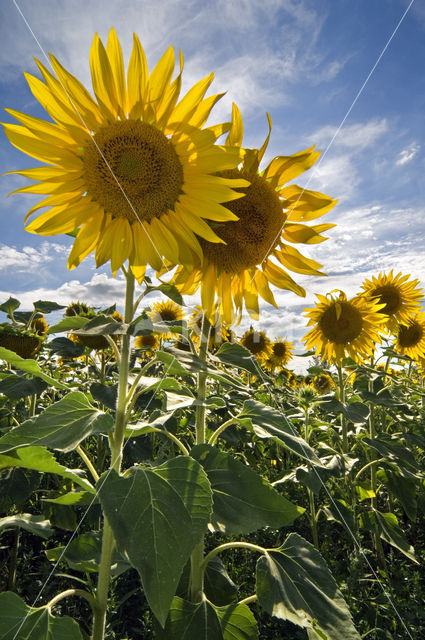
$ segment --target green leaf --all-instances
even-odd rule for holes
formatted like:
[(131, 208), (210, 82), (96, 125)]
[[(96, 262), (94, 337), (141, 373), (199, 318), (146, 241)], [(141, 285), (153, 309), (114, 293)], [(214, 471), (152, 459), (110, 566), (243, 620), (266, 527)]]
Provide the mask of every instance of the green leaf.
[(39, 378), (31, 379), (27, 379), (17, 375), (13, 374), (7, 376), (0, 381), (0, 394), (3, 394), (12, 399), (19, 399), (33, 395), (40, 395), (43, 391), (47, 389), (47, 383)]
[(209, 366), (195, 354), (170, 347), (166, 351), (162, 350), (157, 351), (155, 355), (158, 360), (165, 363), (165, 373), (168, 375), (175, 375), (185, 377), (188, 375), (196, 375), (201, 371), (207, 372), (209, 376), (219, 381), (237, 388), (243, 388), (243, 381), (233, 375), (231, 376), (213, 366)]
[(45, 516), (22, 513), (11, 516), (0, 518), (0, 531), (13, 528), (21, 528), (34, 534), (42, 537), (47, 538), (53, 534), (54, 530), (51, 528), (49, 520), (44, 519)]
[(111, 410), (115, 411), (117, 402), (118, 385), (105, 385), (101, 383), (95, 382), (90, 386), (90, 392), (94, 400), (104, 405)]
[(9, 299), (0, 305), (0, 311), (2, 311), (11, 316), (13, 315), (13, 311), (19, 308), (20, 304), (21, 304), (19, 300), (15, 299), (16, 298), (9, 297)]
[(418, 464), (413, 454), (402, 440), (396, 436), (392, 437), (386, 434), (381, 434), (378, 438), (372, 439), (366, 437), (361, 441), (377, 451), (381, 457), (386, 458), (386, 462), (403, 476), (409, 478), (423, 478), (424, 474), (421, 467)]
[(369, 415), (370, 410), (367, 405), (357, 401), (344, 405), (343, 412), (347, 419), (355, 424), (363, 424), (367, 419)]
[(24, 447), (0, 456), (0, 469), (15, 467), (19, 467), (33, 470), (45, 473), (54, 473), (62, 477), (69, 479), (91, 493), (95, 493), (94, 489), (88, 480), (80, 475), (80, 470), (74, 470), (68, 469), (57, 462), (53, 454), (43, 447)]
[(216, 354), (212, 357), (213, 361), (218, 361), (225, 364), (242, 369), (265, 380), (270, 380), (270, 378), (263, 372), (256, 359), (251, 353), (251, 352), (240, 344), (225, 342), (220, 347)]
[(204, 467), (212, 487), (214, 503), (211, 523), (215, 530), (233, 534), (248, 533), (266, 526), (277, 528), (291, 524), (305, 510), (291, 503), (274, 489), (268, 482), (249, 467), (227, 453), (223, 452), (212, 446), (205, 444), (195, 446), (191, 451), (191, 455)]
[(323, 632), (329, 640), (359, 640), (360, 636), (354, 627), (350, 613), (333, 577), (320, 553), (309, 543), (297, 534), (291, 533), (279, 549), (270, 550), (257, 561), (256, 590), (259, 604), (271, 615), (291, 622), (305, 628), (317, 629)]
[(399, 527), (397, 517), (391, 512), (383, 513), (376, 510), (371, 510), (360, 514), (360, 525), (366, 529), (374, 532), (378, 531), (381, 538), (400, 551), (413, 562), (418, 563), (415, 555), (413, 546), (409, 544), (401, 528)]
[(63, 305), (59, 305), (58, 303), (49, 301), (43, 301), (39, 300), (33, 303), (35, 311), (41, 312), (43, 314), (47, 314), (53, 311), (59, 310), (65, 308), (65, 306)]
[(268, 438), (272, 437), (282, 444), (287, 448), (301, 457), (321, 467), (320, 460), (310, 445), (297, 434), (296, 430), (283, 414), (255, 400), (245, 400), (240, 416), (244, 419), (248, 417), (256, 435), (261, 438)]
[(157, 630), (156, 637), (160, 640), (187, 640), (191, 639), (214, 640), (258, 640), (257, 626), (253, 615), (247, 606), (235, 603), (222, 607), (217, 607), (205, 599), (199, 603), (194, 603), (175, 597), (172, 603), (165, 628)]
[(108, 335), (123, 335), (127, 333), (128, 326), (124, 323), (118, 322), (110, 316), (98, 315), (88, 321), (82, 328), (75, 331), (76, 335), (87, 335), (91, 336)]
[[(45, 551), (47, 559), (52, 562), (65, 561), (71, 569), (83, 572), (98, 572), (101, 558), (102, 538), (102, 532), (98, 531), (88, 531), (75, 538), (66, 546), (59, 546)], [(121, 574), (131, 567), (130, 563), (114, 548), (111, 565), (111, 574), (115, 577)]]
[(111, 415), (100, 412), (90, 404), (84, 394), (78, 391), (70, 393), (56, 403), (50, 406), (41, 414), (34, 418), (27, 420), (17, 427), (13, 429), (0, 438), (0, 454), (20, 447), (34, 445), (45, 446), (65, 452), (73, 450), (89, 435), (100, 433), (107, 433), (113, 429), (113, 419)]
[(65, 337), (57, 337), (45, 345), (51, 352), (56, 354), (61, 357), (72, 358), (76, 358), (82, 355), (85, 350), (85, 346), (81, 343), (75, 342)]
[(29, 359), (23, 359), (14, 352), (0, 346), (0, 360), (4, 360), (9, 364), (17, 369), (38, 377), (46, 381), (50, 385), (60, 389), (67, 389), (68, 387), (57, 380), (44, 373), (39, 364), (35, 360)]
[(70, 506), (86, 506), (94, 504), (98, 502), (91, 492), (86, 491), (82, 490), (77, 490), (66, 493), (55, 498), (47, 499), (49, 498), (42, 498), (43, 502), (47, 502), (55, 504)]
[(1, 488), (0, 495), (0, 512), (5, 513), (10, 512), (14, 507), (20, 510), (31, 494), (39, 487), (40, 483), (41, 475), (34, 471), (28, 471), (21, 468), (13, 468), (0, 472), (0, 484)]
[(58, 618), (53, 616), (46, 607), (35, 608), (27, 606), (23, 600), (17, 595), (11, 592), (0, 593), (0, 637), (4, 640), (84, 640), (77, 623), (69, 617)]
[[(205, 509), (205, 482), (197, 486), (196, 478), (201, 477), (197, 464), (187, 456), (164, 463), (158, 470), (135, 468), (130, 478), (122, 478), (112, 471), (108, 472), (102, 476), (98, 484), (99, 494), (103, 509), (114, 532), (118, 550), (127, 556), (132, 564), (139, 572), (146, 597), (153, 612), (160, 622), (164, 624), (183, 569), (194, 547), (200, 539), (200, 523), (203, 518), (205, 522), (209, 519), (210, 507)], [(184, 494), (190, 511), (185, 505), (179, 493)]]
[(149, 293), (153, 291), (159, 291), (169, 298), (177, 304), (181, 306), (185, 306), (184, 300), (177, 288), (173, 285), (166, 283), (153, 287), (147, 287), (145, 294)]
[(356, 535), (355, 527), (355, 523), (352, 510), (344, 500), (335, 499), (328, 506), (323, 508), (325, 514), (328, 520), (339, 522), (346, 530), (352, 539), (354, 539)]
[(400, 503), (406, 514), (412, 522), (416, 520), (417, 514), (416, 486), (418, 482), (413, 478), (406, 478), (397, 473), (392, 471), (389, 469), (382, 470), (378, 470), (377, 476), (380, 481), (384, 482), (388, 490)]
[(233, 602), (237, 599), (237, 587), (231, 579), (223, 563), (219, 557), (215, 555), (209, 562), (205, 569), (204, 578), (204, 589), (207, 599), (216, 605), (221, 606), (227, 605)]
[(54, 325), (50, 326), (47, 332), (47, 335), (68, 331), (80, 329), (88, 323), (89, 319), (85, 317), (75, 316), (66, 317)]

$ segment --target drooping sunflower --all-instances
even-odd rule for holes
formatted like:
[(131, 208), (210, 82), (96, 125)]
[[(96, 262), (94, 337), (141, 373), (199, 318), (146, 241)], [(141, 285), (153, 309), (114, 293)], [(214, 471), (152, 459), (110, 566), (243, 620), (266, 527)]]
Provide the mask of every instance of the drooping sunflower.
[(379, 312), (382, 306), (373, 299), (357, 296), (349, 300), (344, 292), (339, 291), (339, 295), (335, 296), (330, 293), (328, 297), (316, 294), (319, 301), (314, 309), (305, 309), (305, 314), (309, 319), (308, 326), (315, 325), (303, 339), (308, 349), (316, 349), (316, 354), (324, 358), (330, 363), (340, 364), (342, 359), (347, 356), (359, 363), (373, 354), (376, 344), (381, 341), (379, 333), (386, 318)]
[(316, 391), (316, 392), (320, 394), (324, 394), (330, 391), (335, 385), (333, 380), (331, 376), (324, 373), (313, 377), (312, 381), (312, 385)]
[(269, 358), (272, 352), (272, 341), (267, 336), (264, 331), (256, 331), (252, 327), (244, 333), (240, 341), (240, 344), (249, 350), (251, 354), (262, 360)]
[(33, 319), (31, 323), (31, 329), (39, 336), (44, 336), (46, 335), (49, 328), (49, 326), (45, 319), (43, 315), (39, 316), (41, 317), (35, 318)]
[(425, 358), (425, 312), (421, 310), (402, 324), (399, 324), (396, 335), (395, 346), (396, 351), (403, 355), (406, 355), (417, 361)]
[(68, 268), (73, 269), (94, 250), (97, 267), (109, 261), (114, 275), (127, 259), (135, 276), (141, 281), (147, 264), (159, 270), (164, 262), (190, 265), (194, 255), (203, 256), (198, 237), (213, 243), (221, 241), (204, 220), (224, 221), (235, 220), (236, 216), (221, 204), (242, 196), (231, 188), (247, 185), (245, 181), (215, 175), (238, 166), (241, 153), (237, 147), (222, 147), (215, 145), (216, 138), (227, 130), (225, 124), (202, 129), (214, 105), (222, 94), (204, 98), (213, 78), (213, 73), (195, 84), (179, 102), (183, 61), (180, 53), (180, 72), (172, 81), (175, 62), (173, 47), (168, 48), (150, 74), (144, 51), (136, 34), (126, 76), (121, 47), (115, 31), (111, 29), (105, 48), (97, 33), (94, 38), (90, 54), (90, 65), (95, 98), (51, 54), (50, 59), (56, 77), (37, 61), (43, 80), (25, 73), (32, 93), (54, 121), (50, 122), (12, 110), (7, 110), (20, 124), (3, 124), (6, 134), (13, 146), (47, 165), (21, 171), (12, 171), (38, 182), (13, 192), (42, 194), (47, 196), (29, 211), (26, 220), (38, 210), (47, 209), (25, 227), (32, 233), (50, 235), (78, 232), (68, 260)]
[(290, 360), (293, 353), (293, 343), (285, 339), (279, 337), (271, 344), (271, 352), (269, 356), (263, 359), (262, 363), (265, 368), (270, 371), (273, 371), (278, 368), (283, 368)]
[[(336, 204), (336, 200), (320, 193), (306, 190), (296, 185), (284, 186), (312, 166), (320, 155), (313, 147), (290, 156), (279, 156), (274, 158), (263, 171), (259, 173), (259, 166), (267, 147), (271, 131), (271, 121), (268, 114), (269, 132), (261, 149), (246, 149), (241, 168), (221, 172), (224, 178), (247, 179), (251, 185), (237, 189), (245, 196), (225, 204), (238, 218), (237, 222), (217, 221), (213, 223), (214, 232), (223, 240), (224, 244), (212, 244), (205, 238), (200, 239), (204, 260), (193, 269), (179, 268), (173, 278), (173, 282), (184, 293), (192, 294), (200, 288), (203, 307), (208, 316), (214, 315), (216, 307), (226, 323), (231, 324), (240, 316), (244, 305), (253, 319), (259, 319), (259, 296), (269, 303), (277, 307), (270, 285), (304, 296), (305, 292), (284, 269), (302, 274), (325, 275), (319, 271), (320, 264), (302, 255), (291, 243), (315, 244), (326, 240), (321, 234), (335, 225), (325, 224), (309, 226), (303, 223), (324, 215)], [(233, 104), (232, 127), (225, 142), (228, 147), (241, 147), (243, 138), (243, 122), (237, 106)]]
[(386, 316), (386, 328), (393, 332), (397, 331), (398, 323), (404, 323), (415, 313), (420, 310), (420, 302), (423, 297), (424, 291), (418, 288), (420, 281), (416, 279), (409, 280), (410, 274), (403, 276), (401, 272), (394, 276), (392, 269), (389, 274), (380, 273), (378, 277), (373, 276), (371, 280), (365, 280), (362, 285), (363, 292), (358, 295), (365, 295), (375, 299), (384, 306), (379, 312)]

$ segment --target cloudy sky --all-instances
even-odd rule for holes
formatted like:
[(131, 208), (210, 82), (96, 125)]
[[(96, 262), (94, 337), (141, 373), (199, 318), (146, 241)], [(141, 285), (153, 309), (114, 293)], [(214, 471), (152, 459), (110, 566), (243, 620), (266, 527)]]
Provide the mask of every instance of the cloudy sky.
[[(38, 74), (32, 56), (44, 59), (44, 53), (51, 52), (88, 87), (90, 82), (88, 57), (92, 39), (96, 30), (105, 42), (110, 26), (115, 27), (128, 60), (134, 30), (140, 37), (151, 67), (171, 43), (185, 56), (184, 89), (214, 70), (213, 93), (228, 91), (215, 110), (213, 121), (229, 120), (232, 100), (240, 106), (244, 120), (246, 146), (260, 147), (267, 132), (266, 110), (272, 117), (273, 129), (267, 157), (292, 154), (316, 143), (323, 154), (316, 167), (297, 179), (297, 183), (340, 199), (336, 208), (319, 221), (337, 223), (324, 244), (298, 248), (322, 264), (328, 278), (295, 277), (308, 290), (305, 300), (289, 292), (278, 292), (279, 312), (264, 304), (258, 328), (297, 341), (306, 332), (302, 309), (314, 302), (314, 293), (340, 288), (350, 295), (357, 293), (363, 280), (382, 271), (406, 272), (425, 283), (425, 151), (424, 147), (425, 81), (425, 4), (420, 0), (251, 0), (117, 0), (107, 3), (95, 0), (2, 0), (0, 7), (0, 88), (2, 105), (40, 117), (46, 116), (28, 89), (22, 71)], [(122, 302), (123, 281), (112, 278), (108, 268), (97, 269), (91, 256), (72, 272), (66, 270), (66, 259), (72, 240), (65, 236), (46, 238), (23, 231), (23, 217), (38, 197), (24, 195), (6, 196), (26, 181), (18, 176), (4, 176), (0, 182), (0, 303), (12, 294), (29, 309), (35, 299), (55, 300), (64, 304), (76, 299), (99, 305)], [(0, 139), (0, 172), (34, 166), (35, 162), (13, 148), (2, 133)], [(13, 120), (5, 113), (4, 121)]]

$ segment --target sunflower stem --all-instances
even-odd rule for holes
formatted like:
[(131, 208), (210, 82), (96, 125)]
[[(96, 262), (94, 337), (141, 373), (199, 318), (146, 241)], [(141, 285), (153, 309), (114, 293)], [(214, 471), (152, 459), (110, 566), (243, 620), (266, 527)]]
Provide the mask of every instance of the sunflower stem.
[[(130, 336), (127, 334), (122, 337), (121, 353), (119, 363), (119, 375), (118, 392), (114, 431), (110, 439), (111, 456), (110, 469), (120, 474), (126, 423), (128, 418), (126, 414), (126, 404), (128, 389), (128, 382), (130, 351)], [(101, 557), (99, 566), (98, 583), (96, 593), (96, 604), (94, 612), (92, 640), (104, 640), (109, 587), (112, 556), (115, 543), (112, 529), (104, 515), (104, 524)], [(133, 318), (133, 304), (135, 280), (130, 270), (124, 271), (126, 279), (125, 313), (124, 322), (129, 324)]]
[[(307, 486), (307, 490), (309, 502), (309, 517), (312, 536), (314, 546), (319, 550), (319, 542), (318, 535), (317, 518), (315, 502), (314, 495), (313, 491)], [(310, 428), (309, 421), (309, 410), (307, 406), (304, 410), (304, 429), (305, 441), (309, 443)]]
[[(341, 417), (342, 439), (342, 443), (343, 453), (348, 453), (348, 441), (347, 422), (345, 417), (342, 413)], [(339, 399), (342, 404), (346, 403), (345, 402), (345, 387), (343, 377), (342, 367), (340, 363), (337, 366), (338, 373), (339, 395)]]
[[(204, 572), (203, 568), (204, 552), (204, 536), (192, 551), (191, 558), (190, 595), (190, 600), (195, 603), (201, 601), (203, 597), (204, 583)], [(206, 427), (205, 419), (206, 415), (205, 408), (205, 404), (207, 385), (207, 373), (199, 370), (197, 382), (197, 396), (198, 404), (196, 408), (195, 420), (196, 436), (195, 444), (204, 444)], [(199, 354), (199, 358), (206, 363), (209, 334), (209, 325), (204, 313), (203, 316), (200, 337)]]

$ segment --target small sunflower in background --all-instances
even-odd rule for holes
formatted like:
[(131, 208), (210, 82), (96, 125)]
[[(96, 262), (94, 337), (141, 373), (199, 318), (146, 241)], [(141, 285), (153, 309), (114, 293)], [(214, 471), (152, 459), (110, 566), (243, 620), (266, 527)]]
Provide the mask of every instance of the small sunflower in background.
[(135, 349), (143, 352), (141, 357), (149, 357), (153, 355), (160, 345), (160, 341), (158, 337), (153, 333), (147, 335), (143, 335), (136, 337), (134, 344)]
[[(166, 322), (173, 322), (180, 323), (186, 316), (186, 314), (182, 308), (171, 300), (157, 302), (152, 304), (151, 309), (147, 314), (154, 324)], [(161, 331), (161, 337), (164, 339), (175, 337), (175, 333), (170, 330), (168, 331)]]
[(403, 275), (400, 273), (394, 276), (392, 269), (389, 274), (381, 273), (377, 277), (373, 276), (371, 280), (365, 280), (362, 285), (363, 290), (360, 295), (364, 295), (373, 298), (383, 306), (379, 312), (386, 316), (386, 328), (392, 332), (396, 332), (399, 323), (404, 323), (416, 312), (420, 310), (420, 306), (424, 293), (422, 289), (418, 288), (420, 281), (416, 279), (409, 281), (410, 275)]
[(267, 358), (263, 359), (262, 364), (268, 371), (272, 372), (278, 368), (285, 367), (291, 359), (294, 352), (293, 343), (285, 339), (279, 337), (271, 344), (271, 353)]
[[(97, 351), (107, 349), (110, 345), (107, 339), (101, 335), (82, 335), (71, 333), (68, 337), (74, 342), (80, 343), (89, 348)], [(67, 317), (79, 316), (91, 319), (99, 315), (95, 310), (94, 307), (89, 306), (84, 303), (76, 302), (72, 302), (65, 310), (64, 315)], [(109, 316), (118, 323), (123, 323), (123, 316), (117, 311), (113, 311)], [(111, 336), (115, 342), (119, 342), (119, 336)], [(100, 315), (103, 315), (101, 311)]]
[(396, 351), (402, 355), (406, 355), (417, 361), (425, 358), (425, 312), (421, 311), (398, 326), (394, 347)]
[[(223, 321), (219, 314), (215, 312), (214, 316), (209, 319), (205, 316), (206, 327), (209, 331), (208, 346), (208, 350), (212, 352), (219, 348), (224, 342), (236, 342), (236, 337), (232, 330)], [(195, 344), (199, 346), (203, 320), (205, 314), (201, 306), (197, 306), (192, 312), (187, 326), (192, 330), (192, 339)]]
[(49, 326), (45, 320), (43, 315), (40, 315), (42, 316), (33, 319), (31, 323), (31, 328), (34, 333), (39, 336), (46, 336)]
[[(310, 191), (296, 185), (284, 186), (313, 166), (320, 154), (313, 147), (289, 156), (276, 156), (261, 173), (259, 168), (269, 141), (271, 130), (271, 121), (268, 113), (269, 133), (260, 149), (246, 149), (241, 168), (220, 173), (225, 179), (245, 179), (251, 184), (237, 189), (244, 197), (225, 204), (238, 217), (237, 221), (216, 221), (211, 224), (216, 242), (212, 243), (204, 236), (200, 241), (204, 258), (202, 262), (193, 269), (179, 268), (171, 280), (183, 293), (192, 294), (201, 289), (202, 306), (208, 317), (212, 317), (217, 309), (225, 322), (231, 324), (240, 319), (244, 305), (253, 319), (259, 320), (259, 296), (277, 308), (270, 284), (305, 297), (305, 290), (297, 284), (285, 269), (301, 274), (322, 275), (319, 263), (302, 255), (292, 244), (317, 244), (327, 239), (321, 235), (335, 224), (306, 225), (305, 223), (322, 216), (335, 206), (336, 200), (321, 193)], [(242, 147), (243, 125), (239, 109), (233, 104), (232, 127), (225, 142), (228, 147)]]
[(65, 317), (80, 316), (87, 317), (94, 316), (95, 314), (94, 308), (89, 306), (84, 303), (77, 302), (73, 302), (69, 304), (64, 313)]
[(245, 332), (240, 340), (240, 344), (249, 350), (251, 354), (262, 360), (270, 358), (272, 351), (272, 341), (267, 336), (264, 331), (257, 331), (252, 328)]
[(325, 394), (332, 390), (336, 386), (331, 376), (327, 374), (321, 374), (312, 377), (311, 383), (313, 387), (319, 395)]
[(97, 267), (109, 261), (114, 275), (128, 258), (131, 271), (140, 282), (149, 263), (156, 270), (163, 268), (163, 260), (172, 264), (192, 264), (194, 255), (203, 256), (198, 238), (221, 242), (204, 220), (220, 222), (236, 220), (236, 215), (222, 204), (243, 196), (233, 188), (247, 186), (246, 179), (216, 174), (236, 167), (240, 163), (241, 151), (237, 146), (215, 146), (216, 138), (228, 130), (228, 125), (216, 125), (207, 129), (203, 127), (213, 107), (223, 94), (204, 97), (213, 79), (213, 73), (196, 83), (179, 101), (182, 80), (183, 58), (180, 52), (179, 71), (174, 81), (175, 53), (170, 46), (150, 73), (143, 48), (136, 34), (126, 75), (121, 47), (115, 30), (111, 28), (105, 48), (97, 33), (94, 37), (90, 53), (90, 65), (94, 96), (51, 54), (50, 59), (54, 74), (36, 59), (43, 80), (25, 73), (31, 92), (53, 121), (44, 120), (13, 110), (6, 111), (21, 124), (4, 124), (5, 134), (15, 147), (47, 165), (21, 171), (12, 171), (37, 182), (13, 192), (43, 194), (44, 198), (27, 213), (26, 220), (41, 209), (47, 209), (25, 227), (29, 232), (47, 236), (77, 232), (68, 261), (68, 268), (73, 269), (94, 250)]
[(303, 339), (307, 349), (315, 349), (317, 354), (329, 362), (340, 365), (343, 358), (348, 356), (357, 362), (361, 362), (374, 354), (375, 345), (381, 341), (380, 332), (385, 321), (385, 316), (379, 312), (382, 306), (373, 299), (364, 298), (358, 296), (348, 300), (344, 292), (340, 291), (336, 297), (331, 293), (326, 296), (316, 294), (319, 301), (313, 309), (305, 309), (305, 314), (309, 319), (308, 326), (314, 325)]

